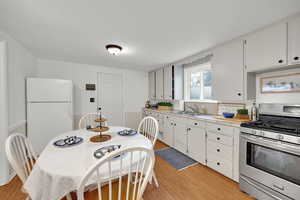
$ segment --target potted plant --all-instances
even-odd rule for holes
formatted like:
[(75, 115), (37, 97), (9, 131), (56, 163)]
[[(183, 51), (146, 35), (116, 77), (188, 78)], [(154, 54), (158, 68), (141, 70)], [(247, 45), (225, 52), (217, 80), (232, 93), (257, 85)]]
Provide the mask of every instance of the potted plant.
[(158, 110), (172, 110), (172, 108), (173, 104), (169, 102), (159, 102), (158, 104), (157, 102)]
[(241, 119), (249, 119), (248, 109), (238, 109), (237, 112), (236, 118)]

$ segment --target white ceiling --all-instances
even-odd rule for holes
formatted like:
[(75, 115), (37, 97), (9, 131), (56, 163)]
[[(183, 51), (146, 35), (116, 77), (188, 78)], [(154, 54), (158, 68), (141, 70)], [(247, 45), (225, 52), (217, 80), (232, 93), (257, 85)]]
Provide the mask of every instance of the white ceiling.
[[(175, 61), (203, 50), (225, 41), (249, 32), (300, 11), (300, 0), (294, 0), (160, 0), (64, 0), (0, 0), (0, 28), (12, 35), (37, 56), (43, 58), (101, 65), (149, 70), (163, 64)], [(109, 55), (103, 46), (110, 43), (118, 44), (126, 48), (121, 56)]]

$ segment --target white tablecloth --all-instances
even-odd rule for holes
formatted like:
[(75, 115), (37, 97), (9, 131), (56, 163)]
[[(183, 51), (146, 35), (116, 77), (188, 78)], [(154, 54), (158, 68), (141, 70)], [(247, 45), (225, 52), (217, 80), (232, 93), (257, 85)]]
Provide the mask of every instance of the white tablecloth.
[[(127, 147), (131, 146), (152, 148), (151, 142), (145, 137), (143, 135), (137, 134), (133, 136), (119, 136), (117, 132), (127, 128), (121, 127), (110, 127), (109, 131), (104, 133), (112, 135), (112, 139), (106, 142), (100, 143), (93, 143), (89, 141), (90, 137), (97, 134), (84, 130), (78, 130), (69, 132), (61, 135), (53, 139), (44, 150), (39, 157), (30, 175), (23, 186), (33, 200), (58, 200), (70, 192), (76, 190), (80, 180), (87, 170), (99, 160), (93, 157), (94, 151), (102, 147), (113, 144), (118, 145), (122, 145), (122, 147)], [(73, 135), (79, 136), (84, 138), (84, 142), (78, 145), (72, 147), (64, 148), (54, 147), (53, 142), (59, 139), (66, 138), (66, 136), (75, 136)]]

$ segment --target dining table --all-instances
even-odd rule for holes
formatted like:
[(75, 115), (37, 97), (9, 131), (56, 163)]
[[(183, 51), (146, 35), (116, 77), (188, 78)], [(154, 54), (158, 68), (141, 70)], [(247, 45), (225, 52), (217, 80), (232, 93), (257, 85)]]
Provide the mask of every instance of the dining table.
[[(39, 156), (29, 176), (23, 186), (23, 189), (28, 193), (32, 200), (59, 200), (71, 192), (76, 190), (82, 178), (88, 170), (100, 160), (94, 156), (94, 152), (100, 148), (112, 145), (121, 145), (120, 148), (133, 147), (142, 147), (150, 149), (153, 149), (151, 141), (143, 135), (138, 133), (134, 135), (123, 135), (117, 134), (121, 131), (131, 129), (126, 127), (110, 126), (108, 131), (104, 132), (104, 134), (110, 135), (111, 139), (105, 142), (91, 142), (89, 138), (99, 134), (86, 129), (75, 130), (61, 134), (51, 140)], [(66, 138), (73, 136), (84, 138), (82, 142), (73, 146), (65, 147), (58, 147), (54, 145), (55, 141)], [(110, 172), (103, 168), (101, 171), (103, 177)], [(124, 159), (125, 164), (130, 159)]]

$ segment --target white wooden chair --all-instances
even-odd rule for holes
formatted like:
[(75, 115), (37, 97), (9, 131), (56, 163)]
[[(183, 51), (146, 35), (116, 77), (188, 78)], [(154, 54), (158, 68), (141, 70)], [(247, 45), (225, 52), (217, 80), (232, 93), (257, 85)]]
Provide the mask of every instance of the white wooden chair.
[[(106, 199), (113, 200), (130, 200), (142, 200), (142, 196), (151, 176), (153, 170), (155, 159), (153, 150), (145, 148), (139, 147), (127, 147), (129, 148), (120, 149), (113, 152), (105, 156), (98, 161), (95, 165), (90, 168), (82, 178), (80, 182), (79, 186), (77, 190), (77, 196), (79, 200), (84, 200), (84, 195), (86, 185), (97, 183), (97, 192), (98, 200)], [(101, 174), (105, 168), (108, 169), (108, 174), (102, 175)]]
[[(5, 147), (7, 158), (13, 168), (22, 182), (24, 184), (32, 169), (37, 158), (35, 153), (28, 139), (24, 134), (17, 133), (10, 135), (6, 140)], [(27, 197), (28, 200), (31, 197)]]
[[(28, 139), (24, 134), (17, 133), (13, 133), (15, 134), (12, 134), (7, 138), (5, 143), (5, 147), (7, 158), (13, 168), (22, 182), (24, 184), (27, 178), (30, 174), (33, 168), (34, 164), (37, 159), (36, 153), (34, 151), (31, 144)], [(67, 200), (71, 200), (72, 199), (70, 194), (66, 194)], [(28, 200), (30, 199), (29, 195), (26, 199)]]
[[(88, 125), (89, 126), (93, 127), (97, 126), (97, 123), (94, 121), (99, 118), (99, 114), (95, 113), (89, 113), (87, 114), (82, 117), (81, 118), (79, 122), (79, 126), (78, 124), (79, 129), (86, 129)], [(102, 123), (104, 126), (108, 126), (107, 120), (106, 122)], [(101, 116), (104, 118), (106, 118), (103, 115)]]
[[(150, 140), (152, 144), (153, 148), (154, 148), (158, 135), (159, 131), (159, 127), (158, 122), (154, 117), (148, 116), (144, 118), (143, 118), (138, 127), (138, 133), (142, 134)], [(158, 181), (154, 172), (153, 170), (152, 178), (154, 179), (154, 180), (156, 187), (159, 187)]]

